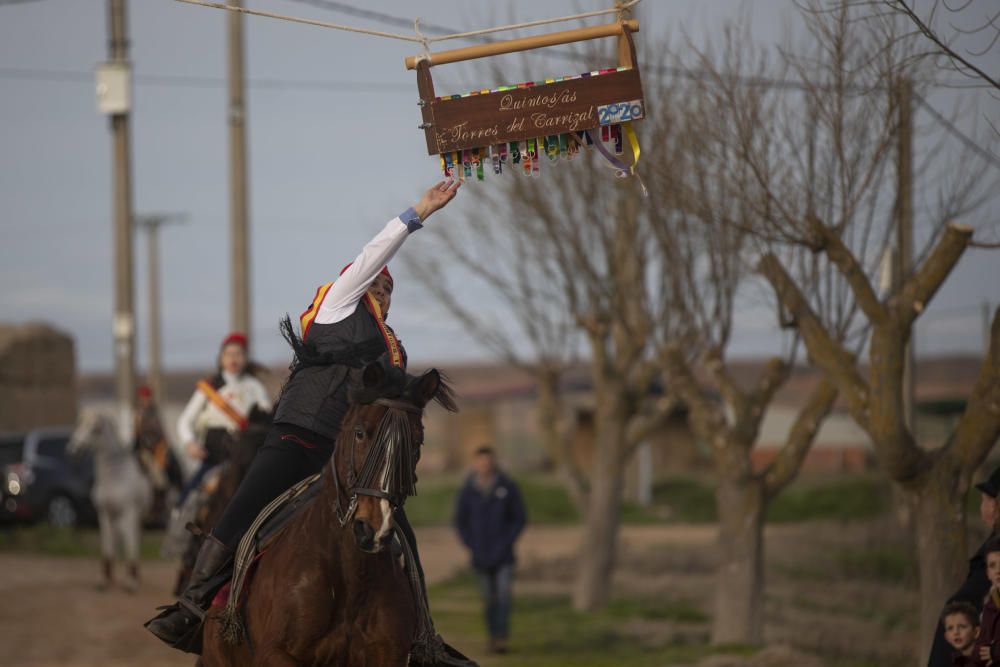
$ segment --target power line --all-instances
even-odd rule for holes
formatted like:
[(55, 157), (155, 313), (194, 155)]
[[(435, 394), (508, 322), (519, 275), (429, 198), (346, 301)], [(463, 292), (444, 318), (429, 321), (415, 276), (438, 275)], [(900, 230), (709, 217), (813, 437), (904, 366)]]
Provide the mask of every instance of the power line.
[[(336, 0), (289, 0), (296, 2), (347, 14), (398, 27), (412, 27), (413, 23), (407, 19), (377, 11), (360, 9)], [(914, 98), (923, 106), (934, 119), (956, 138), (990, 164), (1000, 168), (1000, 158), (979, 146), (977, 142), (965, 134), (921, 97), (914, 93)], [(803, 82), (792, 80), (779, 80), (766, 77), (754, 77), (738, 76), (734, 79), (745, 85), (773, 88), (781, 90), (806, 91), (816, 88)], [(703, 80), (706, 75), (704, 71), (672, 66), (645, 67), (644, 70), (695, 80)], [(452, 34), (462, 32), (456, 28), (420, 22), (421, 31), (434, 34)], [(546, 54), (564, 60), (579, 62), (582, 58), (581, 54), (565, 49), (547, 49)], [(496, 40), (483, 36), (467, 38), (473, 41), (492, 42)], [(863, 94), (872, 92), (872, 88), (854, 91)]]
[(913, 97), (935, 120), (969, 149), (977, 154), (988, 163), (995, 167), (1000, 168), (1000, 158), (982, 147), (974, 140), (960, 130), (949, 120), (932, 106), (922, 97), (914, 93)]
[[(412, 92), (412, 85), (398, 83), (337, 80), (290, 80), (266, 79), (248, 79), (248, 85), (253, 88), (264, 90), (308, 90), (338, 92), (377, 92), (385, 93)], [(94, 75), (93, 71), (67, 70), (54, 70), (30, 68), (0, 67), (0, 79), (39, 81), (52, 81), (94, 84)], [(157, 86), (201, 88), (213, 89), (226, 87), (227, 83), (226, 78), (190, 75), (150, 74), (136, 74), (133, 79), (137, 84)]]
[(28, 4), (26, 3), (41, 1), (39, 0), (0, 0), (0, 6), (14, 5), (23, 4)]

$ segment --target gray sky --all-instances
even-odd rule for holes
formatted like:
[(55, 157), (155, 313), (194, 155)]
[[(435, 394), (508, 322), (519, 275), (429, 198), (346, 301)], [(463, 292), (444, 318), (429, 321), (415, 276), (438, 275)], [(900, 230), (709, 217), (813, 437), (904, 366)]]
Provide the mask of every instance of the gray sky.
[[(275, 325), (287, 311), (295, 315), (307, 305), (316, 286), (330, 279), (386, 221), (416, 201), (423, 189), (439, 178), (438, 161), (426, 155), (417, 108), (414, 74), (403, 69), (402, 58), (417, 52), (416, 45), (251, 17), (246, 20), (252, 237), (253, 329), (256, 356), (269, 363), (288, 357)], [(104, 0), (39, 0), (0, 8), (0, 321), (49, 320), (77, 338), (78, 365), (86, 371), (111, 367), (111, 176), (109, 123), (95, 108), (92, 67), (107, 56)], [(182, 211), (191, 216), (187, 225), (164, 229), (161, 239), (165, 363), (169, 366), (196, 367), (211, 364), (218, 342), (228, 329), (227, 170), (224, 13), (164, 0), (131, 0), (129, 22), (136, 75), (132, 132), (135, 212)], [(930, 307), (917, 333), (920, 353), (981, 349), (980, 304), (1000, 301), (1000, 254), (971, 250)], [(392, 320), (414, 359), (483, 358), (487, 356), (410, 283), (399, 261)], [(646, 0), (642, 7), (645, 34), (684, 27), (694, 39), (713, 33), (724, 19), (737, 16), (744, 4), (730, 0)], [(434, 23), (474, 29), (491, 20), (487, 2), (371, 0), (364, 7)], [(742, 315), (732, 352), (747, 355), (771, 351), (775, 337), (769, 318), (748, 304)], [(749, 5), (755, 38), (765, 45), (779, 40), (791, 0), (758, 0)], [(516, 20), (528, 20), (611, 3), (513, 0), (510, 11)], [(249, 7), (373, 27), (361, 20), (283, 0), (250, 0)], [(145, 349), (145, 249), (142, 235), (135, 238), (140, 366)], [(997, 101), (982, 93), (966, 95), (969, 112), (962, 128), (971, 133), (984, 114), (997, 118)], [(477, 212), (466, 191), (460, 202), (431, 220), (431, 226)], [(947, 90), (931, 101), (949, 110), (958, 93)], [(567, 64), (554, 62), (538, 75), (568, 73)], [(441, 88), (461, 79), (434, 70)], [(403, 251), (433, 237), (417, 234)], [(1000, 217), (996, 204), (984, 216)], [(490, 180), (467, 188), (491, 188)]]

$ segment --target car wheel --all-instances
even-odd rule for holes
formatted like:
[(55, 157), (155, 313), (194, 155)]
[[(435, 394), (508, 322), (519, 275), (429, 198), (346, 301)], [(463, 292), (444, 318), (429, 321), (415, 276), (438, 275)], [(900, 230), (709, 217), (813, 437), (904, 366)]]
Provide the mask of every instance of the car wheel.
[(60, 527), (74, 527), (78, 522), (78, 513), (74, 503), (71, 499), (64, 495), (56, 495), (50, 499), (47, 508), (47, 519), (50, 524)]

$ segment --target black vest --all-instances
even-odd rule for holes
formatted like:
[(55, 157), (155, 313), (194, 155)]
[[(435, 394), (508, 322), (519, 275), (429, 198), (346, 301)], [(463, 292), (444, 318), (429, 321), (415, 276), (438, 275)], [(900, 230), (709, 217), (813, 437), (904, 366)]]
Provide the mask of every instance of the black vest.
[[(360, 354), (357, 359), (349, 364), (333, 364), (306, 366), (295, 370), (283, 389), (274, 418), (274, 423), (288, 423), (307, 429), (332, 440), (336, 440), (343, 419), (349, 407), (348, 390), (358, 382), (364, 366), (389, 355), (384, 341), (376, 353)], [(369, 350), (373, 347), (362, 344), (384, 339), (375, 319), (362, 300), (351, 315), (343, 320), (328, 324), (312, 323), (308, 330), (308, 342), (321, 354), (336, 355), (352, 348), (364, 347)], [(401, 343), (399, 344), (405, 370), (406, 356)]]

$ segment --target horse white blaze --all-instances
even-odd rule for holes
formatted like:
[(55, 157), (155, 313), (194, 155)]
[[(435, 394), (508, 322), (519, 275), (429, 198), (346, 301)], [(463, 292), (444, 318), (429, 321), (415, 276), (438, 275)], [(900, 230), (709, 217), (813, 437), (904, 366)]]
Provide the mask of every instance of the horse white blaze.
[(382, 514), (382, 523), (374, 538), (377, 546), (386, 537), (391, 529), (392, 514), (391, 510), (391, 506), (388, 500), (384, 499), (380, 499), (380, 507)]

